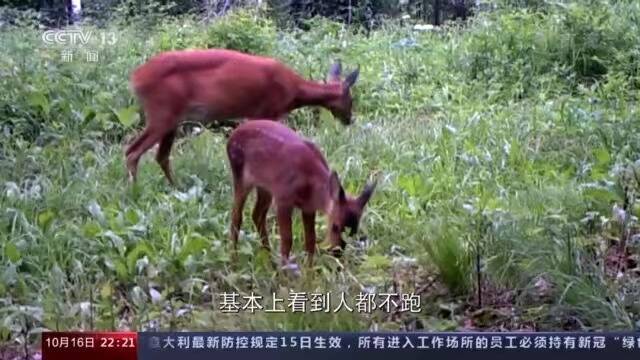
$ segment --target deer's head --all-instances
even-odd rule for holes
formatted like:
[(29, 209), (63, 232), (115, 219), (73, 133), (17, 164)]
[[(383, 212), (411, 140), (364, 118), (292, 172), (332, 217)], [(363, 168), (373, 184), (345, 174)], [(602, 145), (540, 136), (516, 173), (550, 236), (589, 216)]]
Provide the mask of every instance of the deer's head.
[(346, 243), (342, 237), (343, 232), (348, 228), (350, 231), (349, 236), (357, 234), (359, 223), (365, 208), (371, 197), (375, 189), (376, 185), (375, 181), (367, 184), (361, 193), (356, 197), (346, 194), (341, 184), (337, 174), (334, 170), (331, 175), (329, 186), (329, 190), (331, 205), (329, 213), (327, 215), (327, 239), (336, 257), (345, 249)]
[(341, 93), (335, 100), (330, 103), (328, 107), (332, 114), (345, 125), (350, 125), (352, 122), (352, 104), (353, 102), (351, 92), (351, 88), (356, 82), (359, 75), (359, 67), (349, 74), (343, 79), (342, 76), (342, 69), (341, 62), (337, 60), (331, 67), (328, 73), (328, 77), (327, 82), (331, 84), (339, 84)]

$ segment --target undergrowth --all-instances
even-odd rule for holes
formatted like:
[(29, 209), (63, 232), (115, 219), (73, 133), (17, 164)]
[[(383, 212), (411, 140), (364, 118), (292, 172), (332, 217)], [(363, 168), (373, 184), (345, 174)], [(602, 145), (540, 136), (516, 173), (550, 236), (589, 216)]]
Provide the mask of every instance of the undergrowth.
[[(637, 326), (640, 312), (635, 187), (640, 134), (638, 119), (640, 4), (633, 1), (600, 1), (598, 7), (576, 2), (533, 10), (502, 9), (477, 15), (464, 26), (450, 25), (434, 31), (421, 31), (391, 21), (367, 35), (324, 20), (311, 20), (308, 31), (282, 30), (258, 12), (237, 11), (205, 25), (194, 18), (167, 19), (151, 28), (121, 24), (82, 28), (95, 34), (89, 44), (75, 50), (73, 61), (62, 61), (63, 47), (43, 44), (42, 32), (25, 25), (6, 27), (0, 35), (0, 152), (0, 342), (45, 329), (170, 329), (268, 330), (457, 329), (630, 329)], [(365, 238), (351, 241), (340, 267), (331, 256), (321, 255), (314, 270), (303, 269), (301, 278), (291, 278), (273, 269), (269, 256), (260, 250), (255, 228), (245, 220), (238, 262), (232, 262), (227, 244), (231, 191), (222, 133), (207, 130), (181, 139), (172, 154), (179, 187), (169, 188), (151, 154), (143, 159), (137, 186), (127, 184), (122, 146), (143, 125), (126, 81), (131, 69), (159, 50), (204, 47), (228, 47), (277, 57), (307, 77), (321, 80), (334, 60), (340, 58), (347, 70), (360, 65), (361, 76), (354, 90), (356, 124), (345, 128), (324, 111), (297, 110), (289, 122), (319, 145), (352, 193), (359, 189), (375, 171), (381, 180), (362, 222)], [(391, 314), (385, 312), (269, 313), (262, 311), (226, 314), (218, 307), (225, 293), (260, 294), (267, 308), (274, 293), (287, 301), (293, 292), (332, 293), (332, 309), (343, 292), (352, 307), (358, 293), (419, 293), (422, 311)], [(301, 224), (296, 217), (294, 251), (302, 265)], [(621, 239), (628, 249), (628, 263), (614, 265)], [(270, 215), (272, 247), (278, 249), (275, 222)], [(87, 49), (98, 52), (99, 62), (88, 62), (84, 57)], [(318, 221), (320, 235), (327, 229)]]

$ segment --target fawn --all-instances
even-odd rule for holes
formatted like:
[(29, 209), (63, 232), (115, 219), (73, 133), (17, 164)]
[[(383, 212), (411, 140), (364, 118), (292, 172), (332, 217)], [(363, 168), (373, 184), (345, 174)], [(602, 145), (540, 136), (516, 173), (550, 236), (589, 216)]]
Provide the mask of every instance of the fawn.
[(314, 143), (298, 134), (282, 123), (264, 119), (245, 122), (237, 127), (228, 138), (227, 153), (232, 174), (234, 198), (231, 217), (230, 238), (235, 251), (237, 247), (238, 233), (242, 223), (242, 213), (247, 196), (255, 188), (257, 192), (257, 199), (252, 215), (253, 221), (259, 233), (263, 247), (269, 249), (268, 235), (266, 225), (266, 216), (273, 200), (275, 206), (280, 236), (280, 249), (282, 265), (287, 265), (292, 244), (292, 214), (294, 209), (301, 209), (304, 229), (305, 247), (308, 257), (308, 265), (312, 265), (316, 243), (315, 220), (316, 212), (320, 211), (326, 215), (327, 223), (327, 239), (335, 256), (347, 246), (342, 237), (342, 232), (349, 227), (352, 236), (356, 233), (362, 214), (376, 187), (376, 181), (367, 184), (359, 196), (353, 197), (345, 193), (337, 173), (331, 170), (323, 155)]

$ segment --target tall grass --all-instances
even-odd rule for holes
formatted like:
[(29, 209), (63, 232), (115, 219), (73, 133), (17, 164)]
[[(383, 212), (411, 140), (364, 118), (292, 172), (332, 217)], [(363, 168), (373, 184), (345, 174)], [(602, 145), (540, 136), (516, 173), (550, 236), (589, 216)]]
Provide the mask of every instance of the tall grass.
[[(435, 330), (455, 328), (471, 317), (477, 327), (495, 328), (474, 316), (479, 268), (485, 308), (508, 308), (517, 328), (533, 323), (536, 329), (560, 329), (571, 326), (597, 330), (633, 328), (640, 312), (638, 275), (631, 272), (611, 277), (606, 268), (608, 242), (621, 236), (611, 209), (633, 195), (634, 181), (619, 175), (634, 168), (640, 150), (637, 103), (640, 5), (631, 1), (602, 1), (600, 8), (581, 3), (544, 7), (540, 11), (504, 9), (475, 17), (465, 28), (452, 26), (426, 33), (392, 22), (367, 36), (326, 21), (314, 21), (308, 32), (282, 30), (253, 12), (238, 11), (205, 26), (194, 19), (167, 20), (150, 30), (121, 24), (100, 28), (84, 27), (98, 34), (115, 34), (115, 44), (102, 43), (100, 35), (71, 62), (61, 60), (62, 48), (43, 45), (40, 31), (17, 26), (1, 32), (0, 97), (0, 310), (5, 321), (0, 326), (4, 341), (17, 336), (26, 326), (53, 329), (98, 328), (330, 329), (415, 329), (418, 323)], [(238, 262), (232, 263), (226, 242), (231, 195), (222, 134), (208, 131), (181, 139), (172, 154), (180, 188), (167, 187), (152, 156), (143, 158), (137, 186), (126, 183), (122, 147), (127, 138), (141, 127), (137, 105), (126, 85), (130, 70), (160, 50), (217, 46), (276, 56), (310, 78), (323, 79), (331, 62), (339, 57), (347, 68), (361, 66), (361, 77), (355, 89), (356, 124), (344, 128), (323, 111), (299, 110), (290, 119), (297, 129), (318, 143), (351, 192), (358, 190), (375, 170), (381, 173), (381, 182), (364, 218), (365, 242), (351, 242), (339, 273), (333, 258), (321, 255), (315, 271), (305, 271), (299, 280), (275, 272), (267, 255), (257, 250), (259, 241), (251, 222), (245, 222)], [(222, 314), (218, 306), (222, 292), (257, 293), (270, 300), (273, 293), (285, 298), (292, 291), (345, 293), (350, 300), (366, 290), (421, 292), (423, 312), (393, 317), (383, 313), (264, 314)], [(93, 64), (80, 57), (87, 48), (98, 51), (101, 60)], [(293, 246), (299, 260), (304, 255), (298, 239)], [(294, 225), (296, 240), (302, 233), (298, 218)], [(278, 233), (270, 217), (273, 246)], [(630, 217), (638, 215), (635, 205), (628, 208)], [(635, 229), (635, 216), (626, 227)], [(433, 278), (438, 284), (424, 287)]]

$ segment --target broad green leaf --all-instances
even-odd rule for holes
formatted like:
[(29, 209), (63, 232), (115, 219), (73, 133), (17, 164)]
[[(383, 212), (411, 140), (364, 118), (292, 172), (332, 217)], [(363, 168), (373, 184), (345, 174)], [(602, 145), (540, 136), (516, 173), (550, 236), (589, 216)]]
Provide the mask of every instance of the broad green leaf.
[(118, 119), (121, 124), (125, 127), (129, 127), (135, 123), (139, 119), (138, 108), (135, 106), (130, 106), (128, 107), (119, 109), (115, 112)]
[(91, 221), (86, 223), (83, 227), (83, 232), (85, 236), (91, 238), (95, 237), (101, 232), (101, 228), (100, 225), (95, 222)]
[(125, 217), (128, 222), (132, 224), (136, 224), (140, 221), (139, 217), (137, 213), (134, 209), (130, 209), (125, 212)]
[(261, 247), (257, 252), (255, 256), (255, 261), (256, 271), (269, 271), (271, 268), (271, 257), (269, 252), (265, 249)]
[(48, 209), (47, 211), (41, 212), (38, 216), (38, 223), (40, 227), (44, 230), (46, 230), (53, 219), (55, 215), (52, 211)]
[(599, 148), (595, 150), (594, 149), (594, 154), (598, 166), (603, 166), (608, 164), (610, 160), (610, 155), (608, 150), (604, 148)]
[(113, 291), (112, 287), (110, 283), (106, 283), (101, 287), (100, 292), (100, 296), (105, 299), (106, 299), (110, 298), (113, 293)]
[(149, 256), (151, 254), (151, 250), (145, 242), (140, 242), (126, 255), (127, 261), (127, 266), (130, 271), (133, 271), (135, 268), (137, 260), (141, 258), (145, 255)]
[(420, 182), (420, 178), (417, 176), (400, 176), (398, 179), (398, 183), (399, 187), (406, 191), (410, 196), (418, 196), (418, 190), (421, 186)]
[(328, 110), (324, 109), (320, 109), (320, 115), (319, 113), (320, 122), (324, 123), (328, 123), (332, 121), (333, 121), (333, 115)]
[(367, 257), (365, 261), (362, 265), (364, 268), (371, 269), (383, 269), (389, 267), (391, 264), (391, 260), (387, 257), (383, 255), (372, 255)]
[(96, 118), (96, 113), (94, 109), (89, 107), (88, 107), (83, 110), (84, 119), (83, 117), (84, 124), (90, 122)]
[(115, 267), (116, 273), (118, 277), (121, 281), (127, 281), (128, 279), (128, 275), (129, 273), (126, 264), (121, 260), (116, 260), (115, 263)]
[(197, 255), (203, 250), (207, 248), (210, 242), (205, 238), (198, 234), (193, 234), (187, 238), (183, 246), (180, 251), (179, 258), (183, 261), (190, 255)]
[(21, 258), (21, 254), (19, 250), (16, 246), (16, 245), (10, 242), (5, 245), (4, 252), (6, 257), (12, 262), (18, 262)]
[(31, 106), (38, 107), (48, 114), (49, 111), (49, 102), (45, 95), (43, 93), (39, 92), (32, 92), (28, 97), (28, 101)]
[(0, 327), (0, 341), (3, 342), (8, 342), (11, 340), (12, 336), (11, 330), (7, 327), (3, 325), (1, 326)]

